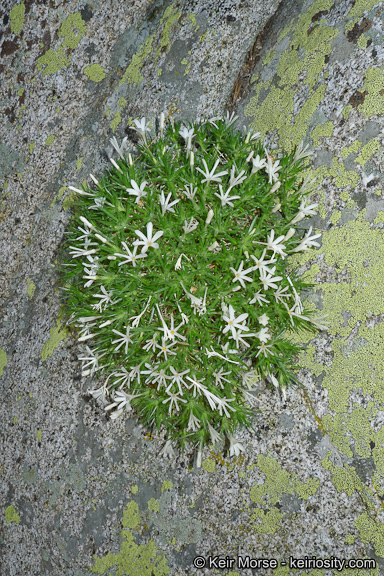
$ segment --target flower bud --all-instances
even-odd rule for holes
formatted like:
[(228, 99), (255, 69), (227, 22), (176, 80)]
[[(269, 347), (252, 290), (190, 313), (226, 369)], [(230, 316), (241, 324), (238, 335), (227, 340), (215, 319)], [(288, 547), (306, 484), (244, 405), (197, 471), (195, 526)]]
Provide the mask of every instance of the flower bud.
[(205, 224), (209, 225), (214, 215), (214, 211), (211, 209), (210, 209), (207, 216), (205, 223)]
[(283, 242), (284, 242), (290, 239), (295, 233), (296, 232), (294, 228), (290, 228), (286, 235), (285, 236), (283, 240)]
[(193, 169), (194, 163), (194, 152), (191, 151), (190, 154), (190, 165), (191, 169)]

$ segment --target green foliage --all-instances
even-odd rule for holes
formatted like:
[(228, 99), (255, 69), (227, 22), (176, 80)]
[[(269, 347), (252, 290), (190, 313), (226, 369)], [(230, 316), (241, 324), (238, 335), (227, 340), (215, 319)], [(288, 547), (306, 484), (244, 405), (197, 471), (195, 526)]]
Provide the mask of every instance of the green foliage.
[[(302, 176), (306, 151), (299, 149), (277, 160), (266, 151), (256, 135), (244, 137), (233, 129), (234, 118), (226, 117), (184, 127), (173, 122), (164, 130), (162, 116), (159, 134), (148, 144), (146, 119), (134, 122), (140, 138), (135, 161), (112, 139), (119, 158), (91, 188), (75, 189), (77, 197), (62, 260), (65, 302), (70, 320), (78, 329), (78, 340), (85, 348), (82, 356), (84, 376), (101, 373), (107, 376), (102, 388), (90, 391), (93, 396), (114, 399), (106, 408), (113, 419), (132, 407), (144, 425), (167, 428), (169, 440), (201, 446), (225, 433), (231, 441), (231, 455), (244, 449), (232, 436), (237, 429), (251, 424), (253, 397), (250, 392), (253, 383), (262, 377), (283, 388), (296, 380), (294, 359), (300, 349), (283, 337), (286, 331), (321, 328), (320, 324), (304, 312), (299, 293), (309, 287), (295, 273), (287, 271), (287, 254), (317, 246), (310, 229), (304, 238), (292, 226), (314, 211), (315, 204), (307, 207)], [(164, 452), (173, 452), (169, 441)]]

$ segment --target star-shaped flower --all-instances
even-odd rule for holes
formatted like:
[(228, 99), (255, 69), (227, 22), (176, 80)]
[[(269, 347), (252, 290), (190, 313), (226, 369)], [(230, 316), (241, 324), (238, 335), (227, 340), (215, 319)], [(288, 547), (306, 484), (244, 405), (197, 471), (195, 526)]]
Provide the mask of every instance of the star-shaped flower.
[(233, 269), (235, 268), (230, 267), (230, 270), (234, 273), (235, 277), (232, 281), (232, 283), (238, 281), (239, 281), (242, 287), (244, 288), (246, 287), (244, 281), (251, 282), (254, 280), (246, 274), (254, 271), (254, 267), (251, 267), (243, 271), (243, 267), (244, 263), (242, 260), (240, 266), (238, 270)]
[(139, 230), (135, 230), (136, 235), (137, 235), (143, 240), (137, 240), (132, 243), (136, 246), (142, 245), (141, 253), (145, 253), (151, 247), (156, 249), (160, 247), (155, 241), (165, 233), (163, 231), (159, 231), (152, 237), (153, 226), (151, 221), (147, 225), (147, 237)]

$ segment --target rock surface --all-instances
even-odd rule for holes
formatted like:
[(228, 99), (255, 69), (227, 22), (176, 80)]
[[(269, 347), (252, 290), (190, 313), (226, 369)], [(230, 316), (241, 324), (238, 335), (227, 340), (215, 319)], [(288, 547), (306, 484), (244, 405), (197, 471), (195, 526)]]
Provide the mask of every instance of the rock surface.
[[(276, 558), (281, 565), (270, 574), (289, 576), (289, 557), (375, 559), (376, 569), (344, 570), (351, 576), (384, 573), (384, 416), (383, 403), (384, 316), (382, 268), (384, 212), (383, 149), (384, 75), (384, 5), (373, 0), (241, 1), (224, 0), (107, 2), (25, 1), (22, 5), (5, 0), (0, 8), (0, 75), (1, 79), (0, 208), (0, 382), (2, 395), (0, 508), (2, 573), (6, 576), (113, 574), (163, 575), (215, 574), (220, 566), (209, 566), (208, 556), (234, 559), (222, 573), (233, 576), (269, 573), (255, 567), (238, 568), (236, 558)], [(303, 390), (288, 390), (286, 402), (270, 389), (258, 390), (257, 436), (244, 430), (238, 437), (247, 448), (243, 457), (231, 458), (218, 448), (204, 450), (202, 469), (195, 466), (192, 451), (170, 462), (157, 457), (164, 440), (151, 436), (132, 418), (110, 421), (86, 392), (93, 383), (81, 380), (77, 346), (62, 322), (55, 265), (70, 211), (71, 197), (67, 189), (100, 172), (114, 153), (109, 138), (123, 139), (133, 118), (145, 116), (154, 122), (163, 109), (176, 118), (192, 119), (236, 110), (239, 125), (259, 130), (274, 154), (305, 141), (314, 152), (311, 164), (313, 198), (320, 200), (320, 214), (308, 223), (323, 231), (322, 246), (294, 261), (316, 285), (308, 300), (329, 317), (331, 327), (310, 341), (301, 359)], [(331, 571), (310, 569), (311, 576), (337, 573), (337, 565)], [(205, 568), (193, 567), (196, 557), (206, 558)]]

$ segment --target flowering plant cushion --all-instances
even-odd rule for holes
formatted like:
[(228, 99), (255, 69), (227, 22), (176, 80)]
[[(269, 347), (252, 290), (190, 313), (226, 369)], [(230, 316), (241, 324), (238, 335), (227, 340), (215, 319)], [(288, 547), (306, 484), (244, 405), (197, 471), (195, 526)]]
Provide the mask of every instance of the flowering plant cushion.
[(308, 180), (303, 181), (304, 159), (309, 154), (301, 147), (277, 160), (263, 147), (258, 134), (243, 136), (232, 128), (236, 118), (213, 119), (187, 126), (172, 122), (165, 128), (164, 115), (160, 116), (159, 134), (151, 139), (145, 118), (134, 123), (140, 139), (135, 159), (125, 153), (126, 138), (120, 146), (114, 137), (111, 141), (119, 156), (98, 180), (92, 175), (93, 187), (71, 188), (77, 196), (63, 256), (64, 291), (67, 310), (82, 348), (83, 376), (103, 376), (103, 385), (90, 394), (104, 399), (105, 408), (115, 419), (132, 408), (144, 425), (166, 428), (168, 439), (164, 452), (172, 453), (172, 443), (191, 442), (199, 448), (226, 435), (230, 442), (230, 454), (238, 454), (243, 448), (233, 435), (238, 428), (251, 425), (255, 400), (251, 392), (258, 379), (266, 379), (285, 394), (285, 387), (296, 380), (294, 359), (299, 349), (285, 335), (287, 331), (325, 328), (305, 310), (299, 292), (308, 287), (288, 265), (288, 255), (320, 245), (315, 240), (321, 235), (296, 229), (297, 223), (315, 213), (316, 204), (309, 204), (307, 194)]

